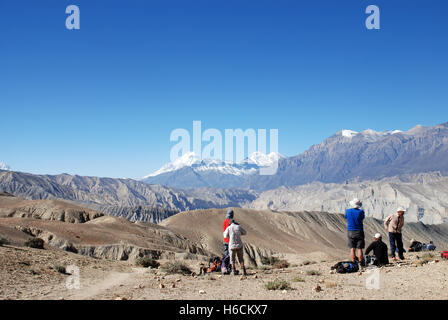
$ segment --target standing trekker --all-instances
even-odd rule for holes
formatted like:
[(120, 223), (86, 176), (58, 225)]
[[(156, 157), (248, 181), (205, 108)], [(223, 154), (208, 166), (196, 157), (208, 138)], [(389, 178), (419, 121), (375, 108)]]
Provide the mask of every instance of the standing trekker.
[[(234, 212), (231, 208), (227, 211), (226, 218), (223, 223), (223, 233), (230, 225), (230, 221), (233, 220), (234, 216)], [(230, 255), (229, 254), (229, 238), (224, 237), (224, 244), (223, 242), (224, 248), (224, 256)]]
[(380, 233), (376, 233), (374, 236), (374, 240), (367, 248), (365, 254), (368, 255), (372, 250), (373, 252), (375, 257), (375, 261), (374, 265), (375, 265), (379, 266), (389, 264), (388, 253), (388, 248), (386, 244), (382, 241), (382, 237)]
[(239, 224), (232, 220), (229, 227), (225, 230), (224, 234), (224, 238), (229, 238), (230, 260), (232, 270), (234, 275), (238, 275), (238, 271), (236, 269), (236, 256), (237, 256), (240, 264), (243, 271), (243, 275), (247, 275), (243, 256), (244, 252), (243, 249), (244, 247), (241, 238), (242, 235), (246, 235), (247, 233)]
[(365, 217), (365, 212), (361, 209), (362, 205), (361, 201), (355, 197), (350, 203), (351, 208), (346, 210), (344, 218), (347, 219), (348, 241), (348, 246), (350, 249), (350, 253), (352, 262), (356, 262), (357, 256), (362, 267), (365, 265), (364, 261), (363, 250), (365, 246), (365, 242), (363, 226), (363, 221)]
[(389, 238), (391, 247), (391, 255), (393, 260), (396, 261), (396, 257), (395, 257), (397, 249), (400, 261), (405, 259), (403, 253), (404, 251), (401, 231), (404, 224), (404, 214), (406, 211), (403, 207), (399, 207), (396, 213), (388, 216), (384, 223), (386, 230), (389, 234)]

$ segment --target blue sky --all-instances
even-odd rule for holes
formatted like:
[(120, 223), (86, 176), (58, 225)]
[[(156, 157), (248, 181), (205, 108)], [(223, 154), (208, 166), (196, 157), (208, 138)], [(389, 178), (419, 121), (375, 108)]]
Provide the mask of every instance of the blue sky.
[[(152, 172), (168, 161), (172, 142), (168, 141), (172, 130), (178, 128), (192, 129), (192, 120), (201, 120), (204, 129), (249, 128), (279, 128), (279, 152), (288, 156), (296, 155), (341, 129), (407, 130), (417, 124), (434, 125), (448, 121), (448, 90), (447, 86), (448, 62), (447, 25), (448, 2), (444, 0), (416, 1), (389, 0), (385, 1), (212, 0), (106, 1), (90, 0), (66, 1), (60, 0), (44, 1), (1, 0), (0, 5), (0, 120), (1, 126), (0, 159), (16, 170), (42, 174), (73, 173), (84, 175), (137, 178)], [(364, 12), (369, 3), (378, 5), (381, 11), (381, 30), (367, 30), (364, 23), (367, 16)], [(65, 29), (65, 7), (71, 4), (77, 4), (81, 11), (81, 30)]]

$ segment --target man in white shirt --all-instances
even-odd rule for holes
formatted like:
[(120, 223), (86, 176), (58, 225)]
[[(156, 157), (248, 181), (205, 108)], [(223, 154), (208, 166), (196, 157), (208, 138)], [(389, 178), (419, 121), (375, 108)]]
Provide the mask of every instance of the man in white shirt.
[(243, 271), (243, 275), (247, 275), (246, 270), (244, 264), (244, 260), (243, 256), (244, 252), (243, 250), (244, 246), (240, 236), (245, 235), (248, 233), (238, 224), (232, 220), (228, 228), (224, 232), (224, 238), (229, 238), (230, 261), (234, 275), (238, 274), (235, 264), (236, 255)]

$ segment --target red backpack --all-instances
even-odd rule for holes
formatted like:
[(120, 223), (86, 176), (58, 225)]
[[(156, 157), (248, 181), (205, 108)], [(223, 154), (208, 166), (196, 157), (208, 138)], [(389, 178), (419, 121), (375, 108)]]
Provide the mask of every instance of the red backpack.
[(444, 259), (448, 259), (448, 251), (443, 251), (441, 254), (441, 258)]

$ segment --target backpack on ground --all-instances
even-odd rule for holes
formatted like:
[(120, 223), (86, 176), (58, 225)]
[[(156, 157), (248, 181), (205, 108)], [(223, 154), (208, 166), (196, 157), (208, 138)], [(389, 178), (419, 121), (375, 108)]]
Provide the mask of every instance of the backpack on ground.
[(331, 270), (336, 270), (337, 273), (351, 273), (359, 271), (359, 266), (357, 262), (347, 261), (342, 261), (344, 262), (339, 262), (332, 267), (331, 266)]
[(367, 255), (364, 257), (365, 265), (366, 267), (371, 266), (376, 266), (380, 263), (375, 255), (369, 256), (371, 255)]
[(224, 255), (221, 260), (221, 270), (222, 274), (230, 274), (232, 270), (231, 268), (230, 259), (230, 255), (226, 254), (228, 255)]
[(448, 259), (448, 251), (442, 251), (441, 256), (442, 259)]

